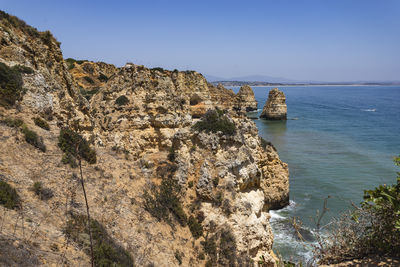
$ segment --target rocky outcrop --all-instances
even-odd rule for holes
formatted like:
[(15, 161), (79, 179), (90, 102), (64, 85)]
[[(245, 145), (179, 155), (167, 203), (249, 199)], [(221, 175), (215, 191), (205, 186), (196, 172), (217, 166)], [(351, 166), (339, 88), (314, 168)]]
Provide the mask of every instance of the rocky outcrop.
[[(252, 105), (250, 88), (243, 89), (238, 98), (231, 90), (210, 85), (201, 74), (193, 71), (182, 72), (148, 68), (132, 64), (119, 69), (86, 61), (71, 69), (71, 75), (54, 38), (43, 40), (35, 34), (31, 36), (17, 25), (5, 25), (2, 19), (0, 33), (0, 61), (10, 66), (18, 64), (33, 68), (33, 74), (23, 74), (24, 86), (28, 91), (13, 108), (0, 107), (0, 178), (15, 187), (23, 202), (20, 210), (3, 210), (1, 221), (0, 238), (13, 236), (13, 244), (31, 250), (38, 265), (90, 265), (90, 259), (83, 249), (66, 237), (64, 230), (72, 213), (85, 213), (85, 206), (76, 169), (61, 163), (64, 155), (57, 144), (60, 127), (69, 126), (81, 132), (95, 147), (97, 158), (96, 165), (82, 164), (91, 216), (101, 222), (107, 232), (120, 247), (128, 251), (138, 266), (179, 266), (179, 256), (183, 266), (204, 266), (208, 260), (216, 266), (254, 266), (262, 255), (270, 266), (275, 265), (272, 250), (273, 237), (269, 223), (268, 210), (284, 205), (288, 195), (288, 169), (270, 145), (263, 147), (255, 123), (243, 116), (246, 107)], [(144, 206), (144, 192), (160, 184), (162, 179), (173, 179), (179, 182), (182, 208), (189, 218), (197, 218), (205, 232), (195, 238), (185, 223), (177, 224), (172, 216), (168, 222), (153, 216)], [(229, 125), (234, 125), (234, 133), (225, 134), (221, 131), (203, 131), (194, 126), (207, 111), (215, 108)], [(81, 75), (105, 73), (109, 69), (108, 78), (87, 102), (78, 89)], [(36, 131), (48, 148), (45, 153), (25, 142), (23, 134), (4, 121), (10, 118), (22, 119), (27, 127)], [(52, 190), (53, 197), (44, 201), (31, 190), (35, 182), (41, 182), (43, 186)], [(38, 127), (31, 117), (42, 116), (49, 123), (49, 131)], [(215, 252), (207, 250), (207, 244), (214, 244)], [(52, 121), (44, 115), (51, 109)]]
[(274, 88), (269, 92), (268, 99), (265, 105), (264, 104), (263, 110), (259, 118), (263, 118), (269, 120), (286, 120), (287, 118), (287, 106), (285, 101), (286, 101), (284, 93), (277, 88)]
[(247, 112), (257, 110), (257, 102), (255, 99), (254, 93), (250, 86), (246, 85), (245, 85), (243, 86), (242, 86), (236, 96), (238, 100), (238, 104), (241, 108)]

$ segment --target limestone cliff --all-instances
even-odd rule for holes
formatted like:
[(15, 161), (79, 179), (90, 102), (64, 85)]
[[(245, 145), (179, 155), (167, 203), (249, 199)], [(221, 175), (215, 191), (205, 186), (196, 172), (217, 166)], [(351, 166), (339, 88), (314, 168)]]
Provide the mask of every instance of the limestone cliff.
[[(130, 63), (119, 69), (88, 62), (70, 69), (64, 61), (57, 42), (51, 35), (46, 37), (16, 18), (1, 12), (0, 39), (0, 61), (7, 66), (21, 65), (31, 68), (33, 72), (21, 74), (25, 93), (13, 105), (0, 107), (0, 180), (15, 188), (21, 202), (16, 209), (3, 208), (0, 222), (0, 244), (7, 249), (7, 265), (23, 265), (22, 256), (26, 259), (26, 265), (57, 265), (76, 266), (89, 264), (88, 235), (84, 233), (71, 234), (71, 220), (80, 214), (85, 214), (85, 206), (79, 180), (79, 168), (73, 168), (73, 162), (61, 149), (60, 129), (67, 126), (80, 132), (95, 149), (97, 157), (95, 164), (83, 163), (83, 172), (92, 218), (96, 219), (112, 241), (113, 247), (128, 254), (138, 266), (205, 266), (248, 266), (255, 265), (263, 255), (266, 266), (274, 266), (272, 247), (273, 239), (267, 210), (285, 205), (288, 195), (288, 169), (271, 146), (262, 146), (255, 124), (244, 116), (242, 108), (250, 102), (238, 107), (238, 97), (230, 90), (208, 84), (202, 75), (193, 71), (185, 72), (150, 69)], [(102, 72), (109, 79), (95, 85), (100, 87), (87, 102), (78, 89), (79, 84), (86, 90), (93, 90), (78, 77), (92, 71), (93, 78)], [(178, 181), (177, 191), (165, 196), (168, 200), (173, 195), (179, 196), (179, 202), (168, 202), (158, 211), (151, 201), (161, 201), (151, 196), (162, 194), (164, 182), (171, 185), (171, 181)], [(218, 130), (196, 127), (208, 119), (213, 118), (223, 122)], [(35, 142), (30, 142), (27, 129), (33, 130), (36, 136)], [(44, 144), (46, 149), (35, 148), (36, 141)]]
[(284, 93), (277, 88), (274, 88), (269, 92), (268, 99), (263, 108), (263, 110), (260, 116), (260, 118), (262, 118), (270, 120), (286, 120), (287, 118), (287, 110), (286, 99)]

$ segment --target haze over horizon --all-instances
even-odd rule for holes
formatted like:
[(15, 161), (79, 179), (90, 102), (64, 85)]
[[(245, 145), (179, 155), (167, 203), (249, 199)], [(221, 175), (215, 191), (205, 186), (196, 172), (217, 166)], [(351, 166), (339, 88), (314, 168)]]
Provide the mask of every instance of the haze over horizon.
[(87, 59), (94, 61), (102, 61), (121, 66), (128, 62), (153, 67), (162, 67), (167, 69), (192, 70), (219, 77), (238, 77), (260, 75), (284, 78), (299, 81), (311, 80), (332, 82), (355, 81), (398, 81), (400, 70), (400, 35), (397, 31), (400, 27), (400, 1), (393, 0), (381, 1), (376, 0), (300, 1), (220, 1), (216, 2), (208, 1), (197, 2), (179, 1), (77, 1), (54, 1), (0, 0), (0, 9), (16, 16), (42, 31), (50, 30), (59, 41), (65, 58)]

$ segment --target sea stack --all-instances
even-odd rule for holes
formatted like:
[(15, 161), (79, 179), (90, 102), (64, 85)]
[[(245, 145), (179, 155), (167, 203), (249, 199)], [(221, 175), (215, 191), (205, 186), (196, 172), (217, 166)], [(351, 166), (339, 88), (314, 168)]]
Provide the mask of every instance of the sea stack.
[(287, 118), (287, 106), (285, 101), (285, 97), (284, 93), (277, 88), (273, 88), (275, 89), (270, 90), (267, 102), (266, 103), (263, 108), (263, 110), (259, 118), (263, 118), (269, 120), (286, 120)]
[(242, 108), (242, 110), (244, 110), (247, 112), (255, 110), (257, 110), (257, 101), (256, 101), (254, 93), (251, 87), (247, 85), (243, 85), (245, 86), (242, 86), (237, 94), (237, 97), (239, 104)]

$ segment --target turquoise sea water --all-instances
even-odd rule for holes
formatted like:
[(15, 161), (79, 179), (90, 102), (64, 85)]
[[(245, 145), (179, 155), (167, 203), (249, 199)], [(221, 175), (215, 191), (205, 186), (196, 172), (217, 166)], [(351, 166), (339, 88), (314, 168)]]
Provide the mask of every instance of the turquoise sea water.
[[(352, 202), (357, 204), (361, 202), (364, 189), (371, 189), (382, 183), (395, 184), (397, 170), (393, 163), (393, 157), (400, 154), (400, 86), (317, 86), (299, 87), (278, 87), (285, 93), (288, 107), (288, 121), (277, 121), (255, 120), (260, 136), (272, 142), (277, 149), (281, 159), (289, 165), (290, 175), (290, 193), (291, 205), (284, 209), (271, 212), (271, 222), (275, 236), (274, 249), (286, 259), (306, 262), (311, 256), (309, 249), (296, 239), (294, 231), (289, 222), (290, 218), (297, 217), (304, 223), (304, 235), (312, 243), (312, 233), (316, 226), (314, 220), (318, 210), (322, 211), (324, 200), (329, 196), (327, 203), (328, 211), (322, 221), (322, 225), (326, 224), (332, 217), (336, 217), (348, 208)], [(259, 114), (268, 96), (268, 92), (273, 87), (253, 87), (258, 102)], [(238, 87), (233, 87), (234, 92), (238, 91)]]

